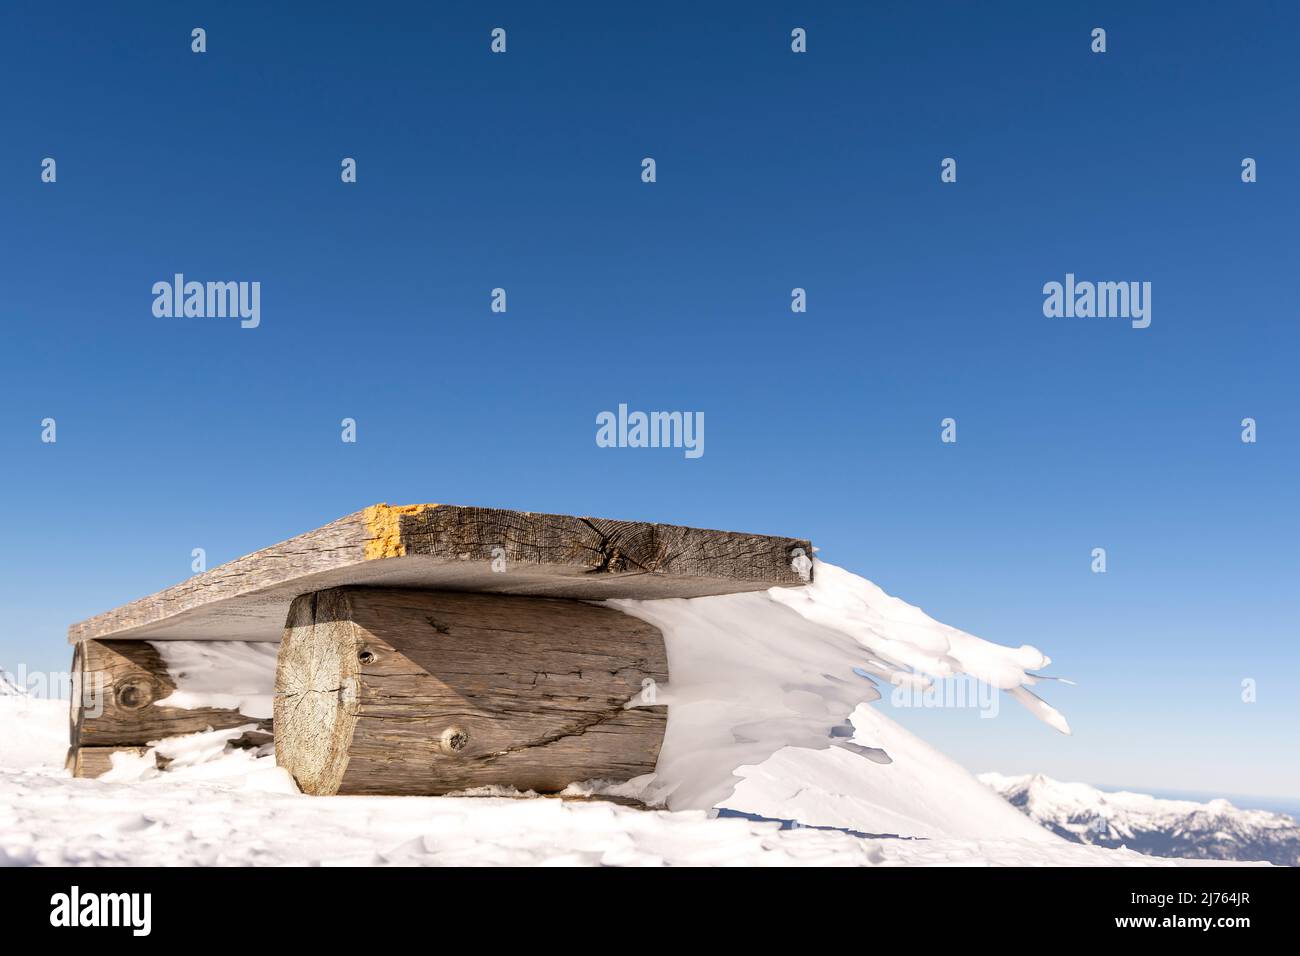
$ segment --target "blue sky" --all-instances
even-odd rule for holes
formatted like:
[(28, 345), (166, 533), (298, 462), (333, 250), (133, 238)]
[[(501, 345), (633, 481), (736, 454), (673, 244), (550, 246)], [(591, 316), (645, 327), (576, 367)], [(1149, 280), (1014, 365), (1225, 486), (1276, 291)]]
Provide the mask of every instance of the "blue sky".
[[(0, 235), (2, 513), (0, 662), (10, 669), (66, 669), (66, 625), (189, 576), (192, 547), (219, 563), (376, 502), (438, 501), (665, 521), (812, 537), (826, 559), (861, 573), (943, 620), (996, 642), (1039, 645), (1078, 686), (1045, 689), (1076, 730), (1064, 739), (1005, 702), (996, 721), (968, 711), (898, 711), (901, 721), (970, 767), (1143, 787), (1300, 797), (1297, 506), (1296, 176), (1299, 15), (1286, 4), (940, 4), (364, 5), (322, 2), (307, 13), (242, 2), (56, 6), (17, 2), (0, 10)], [(618, 406), (705, 412), (707, 453), (596, 447), (594, 415)], [(195, 279), (260, 281), (262, 323), (153, 317), (151, 285), (178, 272)], [(1152, 282), (1152, 323), (1043, 317), (1043, 284), (1065, 277)], [(489, 54), (492, 27), (508, 29), (508, 53)], [(789, 52), (794, 26), (808, 29), (808, 54)], [(958, 420), (958, 443), (939, 442), (940, 419)], [(358, 183), (340, 183), (342, 157), (357, 158)], [(507, 289), (508, 313), (489, 312), (491, 288)], [(792, 287), (807, 288), (808, 313), (789, 311)], [(1092, 548), (1107, 548), (1108, 573), (1090, 573)], [(940, 183), (941, 158), (958, 160), (958, 182)], [(357, 444), (339, 441), (341, 418), (357, 419)], [(189, 51), (194, 26), (208, 30), (208, 53)], [(1239, 441), (1244, 416), (1258, 420), (1258, 443)], [(40, 442), (42, 418), (58, 420), (57, 444)], [(1242, 184), (1240, 162), (1256, 158), (1260, 181)], [(1095, 26), (1107, 29), (1107, 53), (1089, 52)], [(57, 159), (58, 182), (39, 181), (45, 156)], [(644, 156), (656, 158), (658, 182), (640, 182)], [(1246, 678), (1257, 680), (1257, 702), (1240, 701)]]

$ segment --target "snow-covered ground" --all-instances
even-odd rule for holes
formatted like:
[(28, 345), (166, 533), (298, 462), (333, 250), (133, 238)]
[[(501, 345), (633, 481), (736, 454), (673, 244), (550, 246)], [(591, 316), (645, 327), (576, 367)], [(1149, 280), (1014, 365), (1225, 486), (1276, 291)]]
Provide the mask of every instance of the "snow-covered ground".
[[(957, 804), (967, 784), (1002, 806), (1026, 836), (901, 838), (864, 838), (835, 829), (782, 829), (778, 823), (708, 815), (705, 811), (640, 810), (607, 802), (537, 797), (302, 797), (272, 757), (236, 750), (196, 765), (122, 782), (72, 779), (62, 768), (66, 738), (66, 703), (4, 699), (0, 701), (0, 865), (754, 865), (1012, 865), (1143, 866), (1175, 864), (1134, 853), (1073, 844), (1044, 833), (963, 771), (952, 780), (941, 779), (948, 763), (924, 746), (907, 786), (871, 797), (866, 771), (889, 771), (839, 750), (781, 754), (748, 774), (732, 804), (744, 811), (778, 810), (782, 818), (822, 812), (841, 823), (878, 820), (875, 831), (912, 828), (905, 802), (909, 787), (920, 787), (922, 818)], [(979, 811), (972, 811), (960, 825), (977, 830)], [(990, 827), (992, 834), (1013, 829), (1003, 817)], [(934, 820), (919, 819), (914, 828), (933, 832)], [(139, 777), (142, 769), (125, 762), (126, 777)]]
[[(121, 760), (121, 782), (71, 779), (63, 768), (68, 720), (65, 702), (0, 698), (0, 865), (767, 865), (900, 866), (929, 865), (1168, 866), (1183, 862), (1067, 842), (1039, 828), (949, 760), (878, 714), (872, 729), (879, 743), (893, 746), (893, 765), (872, 765), (843, 750), (783, 750), (746, 774), (728, 806), (755, 816), (815, 821), (838, 829), (781, 829), (780, 823), (733, 817), (712, 818), (701, 810), (642, 810), (600, 801), (564, 800), (553, 797), (303, 797), (271, 757), (239, 749), (163, 774), (141, 764)], [(915, 838), (866, 838), (847, 831), (912, 833)]]
[[(154, 751), (168, 759), (166, 772), (156, 769), (153, 751), (144, 757), (116, 756), (112, 771), (97, 780), (75, 780), (63, 769), (68, 725), (67, 704), (0, 695), (0, 865), (541, 864), (688, 865), (1008, 865), (1161, 866), (1191, 863), (1072, 843), (1038, 826), (961, 767), (897, 725), (869, 702), (880, 699), (876, 681), (923, 686), (929, 678), (969, 674), (1006, 691), (1050, 726), (1068, 734), (1065, 718), (1027, 689), (1050, 661), (1033, 647), (1002, 648), (941, 624), (863, 579), (819, 562), (813, 586), (703, 599), (612, 603), (657, 625), (664, 631), (673, 681), (630, 705), (669, 704), (669, 720), (657, 773), (612, 787), (595, 782), (570, 788), (570, 799), (496, 793), (441, 797), (303, 797), (269, 752), (228, 748), (240, 728), (159, 742)], [(173, 705), (201, 704), (222, 688), (204, 677), (223, 651), (214, 647), (170, 661), (185, 675)], [(239, 707), (264, 710), (257, 655), (242, 655)], [(666, 809), (641, 809), (595, 798), (599, 794), (635, 797)]]

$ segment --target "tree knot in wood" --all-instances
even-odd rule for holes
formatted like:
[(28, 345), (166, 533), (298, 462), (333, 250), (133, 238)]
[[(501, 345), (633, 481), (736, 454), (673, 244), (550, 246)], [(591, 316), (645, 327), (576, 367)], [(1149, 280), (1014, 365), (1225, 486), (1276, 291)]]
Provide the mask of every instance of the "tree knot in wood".
[(157, 698), (157, 687), (153, 681), (145, 677), (129, 677), (118, 683), (114, 690), (117, 705), (130, 712), (140, 710), (152, 704)]
[(442, 752), (449, 754), (457, 754), (463, 751), (469, 743), (470, 737), (469, 733), (461, 727), (453, 726), (444, 730), (440, 737), (439, 748)]

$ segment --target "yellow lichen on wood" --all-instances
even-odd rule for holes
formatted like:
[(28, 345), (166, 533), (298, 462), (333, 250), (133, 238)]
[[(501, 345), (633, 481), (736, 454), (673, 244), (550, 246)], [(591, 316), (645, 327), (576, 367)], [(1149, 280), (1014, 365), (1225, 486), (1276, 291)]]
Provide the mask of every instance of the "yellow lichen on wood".
[(392, 506), (385, 504), (378, 504), (365, 509), (364, 514), (368, 537), (365, 546), (365, 559), (370, 560), (405, 556), (405, 548), (401, 535), (401, 516), (409, 514), (417, 514), (429, 509), (438, 507), (438, 504), (422, 504), (402, 506)]

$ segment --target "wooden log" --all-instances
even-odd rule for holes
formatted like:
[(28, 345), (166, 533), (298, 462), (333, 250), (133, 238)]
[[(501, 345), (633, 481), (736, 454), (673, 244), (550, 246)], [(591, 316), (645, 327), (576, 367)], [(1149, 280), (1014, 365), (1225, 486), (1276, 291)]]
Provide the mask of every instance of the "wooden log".
[(668, 675), (663, 635), (654, 626), (612, 609), (571, 600), (393, 589), (339, 588), (303, 595), (293, 602), (285, 626), (277, 670), (275, 712), (277, 762), (310, 794), (438, 794), (490, 784), (554, 793), (572, 782), (596, 778), (625, 780), (654, 770), (667, 719), (665, 706), (627, 708), (623, 705)]
[(694, 597), (806, 584), (812, 548), (807, 540), (637, 522), (430, 504), (395, 507), (376, 505), (289, 540), (204, 572), (178, 585), (69, 627), (70, 642), (113, 639), (279, 641), (290, 602), (300, 594), (341, 586), (399, 587), (585, 599)]
[(66, 764), (67, 769), (77, 778), (97, 778), (112, 768), (112, 754), (121, 753), (142, 757), (149, 749), (145, 747), (128, 747), (90, 746), (70, 748)]
[(146, 641), (112, 640), (82, 642), (74, 648), (70, 739), (72, 748), (111, 748), (141, 746), (167, 737), (252, 724), (270, 732), (272, 721), (255, 719), (232, 709), (210, 708), (187, 709), (157, 705), (177, 690), (175, 682), (158, 650)]

